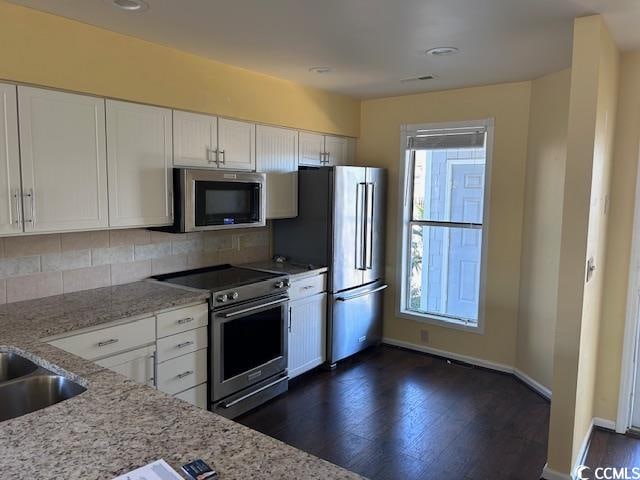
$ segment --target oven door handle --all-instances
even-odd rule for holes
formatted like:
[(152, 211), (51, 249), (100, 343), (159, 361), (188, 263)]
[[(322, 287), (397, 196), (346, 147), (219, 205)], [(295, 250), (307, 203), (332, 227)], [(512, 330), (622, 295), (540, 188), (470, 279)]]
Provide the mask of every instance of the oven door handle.
[(270, 302), (264, 303), (232, 312), (219, 315), (225, 319), (245, 314), (254, 311), (264, 309), (262, 308), (278, 305), (289, 301), (289, 297), (285, 297)]
[(275, 381), (263, 386), (256, 390), (245, 395), (230, 402), (222, 402), (217, 405), (224, 409), (229, 408), (251, 397), (284, 381), (290, 378), (286, 376), (281, 378), (280, 378)]

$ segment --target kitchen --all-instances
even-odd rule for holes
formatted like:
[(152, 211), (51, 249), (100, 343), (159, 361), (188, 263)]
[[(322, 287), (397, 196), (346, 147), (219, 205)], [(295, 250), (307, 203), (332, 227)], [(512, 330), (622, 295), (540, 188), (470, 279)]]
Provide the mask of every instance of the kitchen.
[[(634, 99), (637, 58), (609, 10), (567, 2), (528, 5), (534, 14), (496, 0), (486, 5), (495, 15), (484, 16), (477, 5), (456, 18), (458, 35), (421, 24), (456, 8), (410, 1), (396, 8), (381, 2), (369, 14), (351, 10), (358, 0), (323, 7), (305, 1), (193, 3), (187, 10), (163, 0), (94, 0), (88, 1), (0, 0), (0, 353), (0, 477), (139, 479), (153, 470), (162, 478), (194, 477), (193, 469), (212, 467), (220, 478), (540, 478), (565, 480), (581, 465), (592, 468), (612, 462), (617, 450), (640, 451), (626, 431), (634, 422), (615, 417), (623, 411), (609, 391), (625, 395), (624, 366), (611, 370), (623, 342), (619, 298), (602, 285), (628, 273), (607, 260), (619, 254), (620, 211), (632, 211), (634, 169), (616, 152), (636, 138), (623, 96)], [(524, 21), (537, 41), (518, 42), (508, 25)], [(594, 157), (592, 168), (582, 168), (579, 159)], [(373, 46), (382, 38), (393, 51)], [(499, 67), (491, 51), (502, 52)], [(592, 184), (590, 192), (570, 190)], [(479, 58), (496, 68), (480, 68)]]

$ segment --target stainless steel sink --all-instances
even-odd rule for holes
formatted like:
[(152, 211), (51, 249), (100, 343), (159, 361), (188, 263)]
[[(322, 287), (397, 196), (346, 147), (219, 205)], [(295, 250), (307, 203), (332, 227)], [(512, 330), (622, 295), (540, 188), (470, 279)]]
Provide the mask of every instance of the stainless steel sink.
[(39, 366), (27, 359), (14, 352), (8, 351), (0, 351), (0, 422), (6, 420), (24, 415), (45, 408), (83, 393), (86, 388), (64, 377)]
[(38, 369), (37, 365), (29, 360), (13, 352), (8, 352), (0, 352), (0, 382), (3, 382), (28, 375), (34, 372)]
[(0, 385), (0, 422), (42, 409), (73, 397), (87, 390), (78, 384), (62, 376), (51, 374), (35, 375), (5, 383)]

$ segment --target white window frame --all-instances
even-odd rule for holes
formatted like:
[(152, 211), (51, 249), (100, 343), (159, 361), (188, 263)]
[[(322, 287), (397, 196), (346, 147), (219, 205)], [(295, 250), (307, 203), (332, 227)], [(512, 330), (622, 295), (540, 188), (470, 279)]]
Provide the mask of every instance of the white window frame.
[[(401, 125), (400, 158), (398, 200), (398, 234), (397, 241), (398, 249), (397, 278), (398, 292), (396, 296), (396, 315), (401, 318), (479, 334), (484, 334), (487, 265), (489, 230), (491, 179), (494, 133), (494, 118), (457, 122), (416, 124)], [(483, 199), (484, 204), (483, 211), (479, 297), (478, 319), (476, 325), (468, 324), (465, 320), (428, 313), (419, 313), (406, 308), (408, 281), (408, 267), (410, 252), (410, 241), (409, 222), (411, 218), (412, 201), (411, 197), (413, 180), (412, 155), (408, 154), (407, 146), (409, 137), (415, 134), (416, 130), (440, 130), (481, 127), (486, 129), (486, 144), (485, 177)]]

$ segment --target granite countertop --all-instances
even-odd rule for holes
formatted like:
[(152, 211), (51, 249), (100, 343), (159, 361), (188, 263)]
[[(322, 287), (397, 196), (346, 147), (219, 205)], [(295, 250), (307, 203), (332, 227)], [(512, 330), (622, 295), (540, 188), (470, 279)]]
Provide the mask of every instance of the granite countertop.
[(154, 282), (146, 281), (9, 304), (0, 307), (0, 350), (16, 350), (45, 367), (73, 379), (88, 389), (82, 394), (44, 409), (0, 423), (0, 470), (2, 478), (93, 479), (109, 479), (162, 457), (177, 471), (182, 464), (201, 458), (218, 470), (221, 479), (358, 479), (357, 475), (213, 413), (205, 411), (149, 387), (135, 383), (111, 371), (42, 342), (42, 338), (206, 300), (209, 292), (183, 289)]
[(296, 278), (303, 278), (309, 276), (317, 275), (328, 271), (328, 267), (324, 266), (309, 265), (305, 265), (289, 262), (279, 262), (271, 260), (273, 261), (269, 261), (259, 262), (242, 265), (244, 267), (271, 272), (280, 273), (284, 273)]

